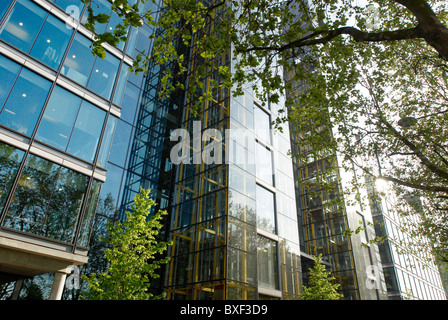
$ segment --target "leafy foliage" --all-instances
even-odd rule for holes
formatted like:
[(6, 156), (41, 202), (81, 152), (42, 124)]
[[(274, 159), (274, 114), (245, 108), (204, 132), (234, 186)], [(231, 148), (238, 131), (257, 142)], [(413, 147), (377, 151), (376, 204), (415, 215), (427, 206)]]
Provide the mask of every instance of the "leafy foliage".
[(107, 271), (99, 274), (93, 273), (88, 276), (81, 277), (89, 283), (89, 289), (82, 294), (82, 298), (90, 300), (137, 300), (160, 299), (163, 295), (155, 296), (148, 291), (151, 279), (158, 277), (157, 271), (161, 265), (167, 263), (169, 258), (161, 258), (162, 254), (171, 243), (158, 241), (157, 236), (162, 225), (160, 221), (167, 211), (159, 211), (148, 219), (149, 211), (154, 204), (153, 200), (149, 198), (149, 190), (142, 190), (135, 196), (131, 211), (126, 213), (127, 221), (108, 224), (109, 238), (104, 240), (111, 246), (105, 252), (105, 257), (109, 263)]
[(315, 257), (315, 262), (314, 267), (309, 270), (310, 274), (309, 279), (309, 287), (304, 287), (300, 297), (304, 300), (337, 300), (343, 297), (337, 290), (340, 285), (338, 284), (333, 284), (332, 282), (335, 278), (328, 272), (327, 272), (324, 264), (322, 264), (322, 256), (321, 254)]

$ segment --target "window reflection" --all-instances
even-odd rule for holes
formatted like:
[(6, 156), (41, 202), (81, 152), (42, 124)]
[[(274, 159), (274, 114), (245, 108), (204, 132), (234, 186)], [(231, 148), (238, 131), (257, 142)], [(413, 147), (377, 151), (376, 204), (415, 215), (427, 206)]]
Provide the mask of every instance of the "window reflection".
[(51, 67), (51, 68), (58, 69), (70, 39), (73, 29), (67, 28), (63, 22), (52, 16), (49, 16), (44, 25), (30, 53), (30, 55)]
[(257, 267), (258, 269), (258, 285), (261, 286), (276, 289), (278, 289), (278, 274), (277, 251), (277, 243), (274, 241), (258, 235)]
[(106, 99), (110, 99), (113, 87), (117, 74), (120, 62), (118, 59), (111, 54), (107, 54), (106, 58), (102, 59), (96, 58), (95, 64), (92, 71), (87, 87), (93, 91), (106, 98)]
[(275, 222), (275, 215), (274, 194), (270, 191), (264, 188), (257, 184), (256, 189), (256, 203), (257, 223), (257, 227), (272, 233), (276, 233)]
[(0, 2), (0, 20), (6, 12), (12, 2), (12, 0), (4, 0)]
[(41, 124), (38, 129), (36, 139), (62, 150), (89, 162), (93, 162), (96, 152), (106, 114), (104, 110), (98, 108), (92, 104), (72, 94), (66, 90), (56, 86), (52, 94), (43, 116)]
[(0, 144), (0, 214), (3, 210), (3, 206), (5, 205), (6, 199), (9, 193), (23, 157), (24, 151), (16, 149), (17, 148), (1, 143)]
[(10, 228), (39, 235), (66, 242), (71, 242), (75, 233), (77, 221), (88, 182), (88, 178), (83, 175), (36, 156), (29, 155), (8, 209), (4, 222), (4, 226)]
[(99, 141), (106, 114), (105, 111), (98, 108), (92, 104), (86, 101), (83, 101), (77, 117), (68, 147), (67, 152), (72, 154), (89, 162), (93, 162)]
[(0, 54), (0, 77), (2, 81), (0, 88), (0, 106), (3, 106), (4, 102), (8, 95), (10, 90), (13, 85), (16, 78), (21, 68), (19, 65), (4, 57)]
[(57, 85), (54, 89), (44, 113), (42, 120), (36, 135), (36, 139), (65, 151), (68, 143), (77, 112), (81, 103), (81, 98), (74, 95), (58, 86)]
[(82, 85), (86, 85), (93, 65), (95, 60), (90, 47), (91, 43), (90, 40), (78, 33), (77, 33), (71, 46), (68, 54), (65, 60), (63, 67), (61, 71), (63, 75)]
[(29, 1), (19, 0), (16, 4), (11, 12), (7, 21), (0, 31), (0, 38), (15, 47), (23, 51), (28, 53), (47, 15), (47, 12), (35, 4)]
[(10, 128), (26, 135), (31, 135), (33, 131), (40, 113), (49, 91), (51, 83), (43, 78), (26, 69), (22, 69), (22, 70), (0, 114), (0, 123)]
[(103, 140), (101, 143), (101, 147), (99, 153), (99, 155), (97, 161), (97, 165), (100, 166), (105, 167), (108, 159), (112, 141), (118, 119), (115, 117), (111, 115), (109, 115), (105, 131), (103, 135)]
[(259, 137), (264, 141), (270, 144), (271, 143), (270, 128), (270, 116), (264, 111), (259, 107), (255, 105), (254, 110), (254, 121), (255, 131), (258, 137)]
[(272, 185), (273, 183), (273, 173), (272, 158), (272, 154), (270, 150), (264, 146), (259, 143), (256, 143), (255, 153), (256, 165), (256, 177)]

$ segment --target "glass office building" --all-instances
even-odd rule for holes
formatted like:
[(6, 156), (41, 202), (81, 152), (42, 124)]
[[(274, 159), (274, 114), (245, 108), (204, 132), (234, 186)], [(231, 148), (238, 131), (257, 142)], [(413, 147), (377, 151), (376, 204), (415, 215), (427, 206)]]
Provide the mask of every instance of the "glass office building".
[[(167, 253), (171, 259), (151, 288), (165, 291), (168, 299), (298, 299), (301, 285), (306, 284), (307, 268), (312, 262), (311, 255), (323, 253), (325, 262), (337, 278), (346, 299), (382, 299), (381, 290), (376, 287), (366, 289), (368, 266), (378, 263), (376, 248), (361, 248), (362, 238), (347, 239), (341, 235), (352, 219), (359, 220), (356, 212), (343, 207), (327, 212), (300, 186), (299, 179), (312, 179), (314, 170), (325, 167), (325, 158), (305, 168), (292, 160), (287, 151), (299, 152), (294, 145), (295, 136), (286, 128), (281, 132), (271, 130), (271, 122), (284, 104), (263, 104), (254, 97), (250, 84), (245, 88), (243, 96), (234, 96), (226, 89), (214, 89), (212, 99), (204, 104), (198, 114), (192, 112), (193, 101), (182, 91), (175, 91), (169, 99), (159, 100), (161, 71), (175, 66), (150, 65), (146, 74), (132, 74), (128, 69), (137, 53), (151, 51), (150, 35), (159, 31), (146, 27), (128, 29), (128, 41), (115, 47), (105, 46), (108, 55), (103, 60), (93, 56), (90, 47), (93, 36), (82, 24), (86, 18), (86, 9), (80, 0), (10, 0), (0, 2), (0, 177), (0, 282), (3, 292), (1, 298), (76, 299), (78, 293), (64, 288), (66, 276), (78, 265), (83, 273), (105, 271), (102, 255), (106, 246), (101, 240), (107, 222), (122, 218), (140, 187), (150, 189), (157, 205), (154, 209), (165, 209), (169, 212), (160, 236), (173, 241)], [(190, 144), (182, 145), (180, 163), (173, 163), (171, 153), (181, 140), (172, 133), (183, 128), (192, 139)], [(178, 46), (191, 60), (190, 71), (203, 62), (193, 47)], [(229, 50), (217, 58), (212, 68), (224, 65), (232, 67), (233, 59)], [(111, 13), (110, 3), (106, 0), (95, 0), (95, 12)], [(115, 14), (98, 32), (112, 29), (120, 19)], [(148, 10), (154, 4), (149, 0), (140, 10)]]

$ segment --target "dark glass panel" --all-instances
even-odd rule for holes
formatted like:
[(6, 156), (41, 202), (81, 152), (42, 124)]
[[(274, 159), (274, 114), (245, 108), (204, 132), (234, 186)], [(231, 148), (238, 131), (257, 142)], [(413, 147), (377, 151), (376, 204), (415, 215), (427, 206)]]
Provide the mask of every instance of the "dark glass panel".
[(58, 179), (53, 192), (45, 221), (42, 227), (42, 235), (46, 237), (66, 242), (71, 243), (75, 234), (78, 221), (86, 191), (88, 181), (88, 177), (82, 174), (66, 168), (62, 167), (59, 174)]
[(109, 99), (111, 95), (114, 83), (117, 75), (120, 62), (116, 57), (109, 53), (104, 59), (97, 58), (90, 77), (87, 87), (104, 98)]
[(45, 222), (46, 217), (46, 213), (51, 196), (57, 177), (60, 166), (56, 164), (33, 155), (29, 155), (15, 191), (4, 222), (4, 226), (21, 231), (28, 232), (40, 235), (42, 226)]
[(100, 189), (102, 184), (100, 181), (94, 180), (92, 184), (87, 202), (86, 209), (84, 215), (80, 232), (78, 239), (77, 244), (81, 246), (87, 247), (89, 243), (90, 234), (91, 232), (99, 197)]
[(0, 214), (3, 210), (3, 206), (4, 206), (20, 165), (24, 155), (24, 151), (16, 149), (15, 147), (0, 143)]

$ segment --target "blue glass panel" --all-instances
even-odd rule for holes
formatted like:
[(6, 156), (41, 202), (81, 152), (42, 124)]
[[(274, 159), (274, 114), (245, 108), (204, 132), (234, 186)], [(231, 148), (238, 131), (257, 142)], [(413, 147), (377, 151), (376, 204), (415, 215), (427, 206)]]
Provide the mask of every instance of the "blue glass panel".
[(89, 240), (92, 229), (94, 219), (96, 215), (96, 211), (98, 202), (100, 189), (102, 184), (101, 181), (93, 180), (92, 185), (90, 190), (84, 215), (77, 244), (81, 246), (87, 247), (89, 244)]
[(83, 102), (79, 111), (68, 147), (67, 152), (87, 161), (93, 162), (95, 156), (101, 133), (106, 114), (106, 111), (100, 109), (89, 102), (83, 101)]
[(0, 92), (0, 111), (10, 91), (19, 72), (21, 67), (17, 64), (6, 58), (0, 55), (0, 77), (1, 81)]
[(106, 167), (106, 165), (108, 158), (111, 145), (115, 130), (118, 119), (115, 117), (111, 115), (109, 115), (107, 122), (106, 128), (104, 133), (99, 154), (97, 161), (97, 165), (99, 166)]
[(9, 18), (0, 31), (0, 38), (15, 47), (23, 51), (28, 53), (47, 15), (46, 11), (40, 8), (40, 7), (29, 1), (19, 0), (14, 7), (10, 14)]
[(0, 3), (0, 20), (6, 12), (12, 2), (12, 0), (2, 0)]
[(115, 57), (112, 54), (108, 53), (105, 59), (97, 58), (90, 77), (87, 87), (93, 91), (106, 99), (110, 99), (114, 83), (118, 72), (120, 61)]
[(71, 46), (62, 68), (61, 73), (69, 78), (74, 81), (82, 85), (86, 85), (92, 69), (95, 59), (90, 48), (91, 42), (90, 40), (78, 33), (76, 34), (73, 42)]
[(130, 83), (128, 83), (125, 91), (123, 100), (121, 106), (122, 110), (121, 111), (121, 119), (122, 119), (132, 124), (133, 124), (135, 115), (138, 105), (139, 101), (140, 91), (137, 87)]
[(49, 16), (44, 25), (31, 51), (30, 55), (51, 67), (51, 68), (58, 69), (74, 29), (67, 28), (63, 22), (52, 16)]
[(112, 164), (108, 164), (108, 168), (106, 176), (107, 177), (101, 188), (100, 201), (105, 204), (107, 203), (108, 207), (103, 208), (101, 213), (109, 217), (114, 217), (118, 198), (119, 198), (120, 192), (123, 188), (121, 184), (124, 170)]
[(60, 149), (65, 151), (66, 149), (79, 107), (82, 99), (60, 87), (56, 86), (53, 91), (46, 108), (40, 125), (36, 135), (36, 139)]
[[(70, 14), (73, 12), (70, 7), (70, 6), (74, 6), (78, 7), (79, 16), (84, 6), (84, 4), (80, 1), (82, 0), (55, 0), (54, 3), (66, 12)], [(72, 17), (75, 18), (78, 20), (79, 20), (80, 16), (77, 17), (75, 16)]]
[(123, 63), (121, 69), (117, 83), (113, 99), (113, 101), (116, 105), (120, 106), (123, 95), (127, 81), (128, 76), (130, 72), (129, 73), (129, 68), (127, 64)]
[(0, 141), (0, 214), (3, 210), (3, 206), (5, 205), (6, 199), (9, 193), (15, 178), (24, 154), (24, 151), (16, 149), (17, 148), (1, 143)]
[(0, 114), (0, 123), (14, 130), (30, 136), (33, 132), (38, 118), (40, 114), (50, 88), (51, 82), (35, 74), (27, 69), (22, 69), (22, 70)]
[(132, 126), (123, 121), (119, 120), (117, 124), (117, 127), (114, 135), (114, 139), (112, 145), (109, 158), (109, 162), (112, 162), (124, 168), (126, 162), (127, 156), (127, 151), (129, 147), (132, 130)]

